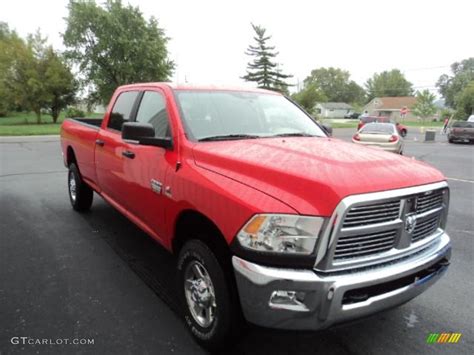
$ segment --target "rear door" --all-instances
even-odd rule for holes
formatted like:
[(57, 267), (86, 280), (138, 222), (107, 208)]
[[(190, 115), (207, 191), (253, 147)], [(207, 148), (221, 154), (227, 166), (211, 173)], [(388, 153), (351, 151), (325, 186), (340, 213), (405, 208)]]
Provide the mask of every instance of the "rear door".
[(110, 111), (107, 126), (101, 128), (97, 137), (96, 144), (95, 163), (99, 185), (103, 194), (110, 198), (115, 202), (128, 209), (128, 199), (131, 189), (131, 183), (126, 176), (124, 162), (129, 161), (124, 155), (129, 145), (121, 139), (122, 124), (133, 120), (136, 113), (139, 95), (139, 91), (135, 90), (132, 91), (123, 91), (116, 96), (114, 104)]

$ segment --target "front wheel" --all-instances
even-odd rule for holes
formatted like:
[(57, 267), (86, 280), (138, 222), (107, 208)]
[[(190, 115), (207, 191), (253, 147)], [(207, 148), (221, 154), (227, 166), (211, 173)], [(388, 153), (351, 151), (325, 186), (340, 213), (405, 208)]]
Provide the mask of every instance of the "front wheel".
[(216, 350), (223, 346), (235, 334), (238, 327), (238, 306), (231, 302), (236, 298), (232, 297), (229, 277), (225, 272), (214, 254), (207, 245), (199, 240), (191, 240), (185, 244), (179, 255), (178, 264), (178, 290), (184, 310), (184, 316), (188, 328), (200, 345), (210, 350)]
[(83, 181), (81, 177), (78, 168), (73, 162), (69, 167), (68, 178), (68, 191), (71, 204), (74, 210), (81, 212), (84, 211), (89, 210), (92, 204), (93, 200), (93, 190)]

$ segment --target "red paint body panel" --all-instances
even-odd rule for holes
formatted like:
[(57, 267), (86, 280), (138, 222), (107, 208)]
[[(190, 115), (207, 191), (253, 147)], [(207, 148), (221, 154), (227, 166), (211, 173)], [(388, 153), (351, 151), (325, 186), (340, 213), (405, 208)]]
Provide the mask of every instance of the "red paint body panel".
[[(68, 148), (73, 150), (82, 176), (93, 188), (122, 213), (170, 250), (177, 220), (182, 213), (192, 210), (200, 213), (212, 220), (229, 244), (243, 224), (255, 213), (282, 213), (329, 216), (341, 199), (349, 195), (426, 184), (444, 180), (443, 175), (435, 169), (421, 162), (329, 138), (296, 137), (292, 138), (275, 138), (197, 143), (189, 141), (186, 137), (171, 85), (159, 83), (147, 83), (120, 87), (112, 98), (100, 128), (91, 126), (72, 120), (65, 120), (61, 132), (61, 143), (66, 163)], [(143, 146), (123, 141), (119, 132), (107, 128), (108, 119), (114, 102), (121, 92), (131, 90), (155, 90), (165, 96), (171, 128), (173, 144), (172, 150), (151, 146)], [(161, 182), (164, 189), (159, 194), (151, 189), (151, 179)], [(122, 153), (125, 149), (135, 152), (135, 159), (124, 158)], [(185, 86), (174, 89), (213, 90), (213, 86), (197, 88)], [(97, 138), (105, 142), (103, 147), (94, 144)], [(167, 186), (169, 194), (163, 192)]]
[[(64, 159), (67, 159), (67, 147), (74, 147), (75, 155), (83, 177), (95, 183), (97, 182), (95, 159), (95, 142), (99, 131), (88, 126), (75, 124), (74, 121), (67, 120), (62, 124), (61, 131), (61, 137)], [(65, 146), (64, 142), (68, 142), (69, 144)]]
[(297, 137), (281, 139), (273, 138), (263, 139), (201, 143), (194, 147), (195, 157), (197, 165), (230, 177), (267, 194), (283, 201), (302, 214), (327, 216), (331, 215), (337, 204), (345, 197), (350, 195), (420, 185), (444, 180), (443, 175), (435, 169), (415, 160), (364, 147), (360, 147), (332, 138)]

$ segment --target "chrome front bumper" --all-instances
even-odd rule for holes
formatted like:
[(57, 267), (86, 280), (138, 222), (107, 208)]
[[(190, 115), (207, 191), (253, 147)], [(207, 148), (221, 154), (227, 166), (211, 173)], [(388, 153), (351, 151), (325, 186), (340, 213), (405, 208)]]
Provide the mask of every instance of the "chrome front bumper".
[[(252, 263), (235, 256), (232, 260), (241, 304), (245, 318), (250, 322), (262, 326), (272, 328), (302, 330), (313, 330), (325, 328), (335, 324), (367, 316), (402, 304), (422, 293), (439, 279), (447, 268), (451, 253), (450, 237), (444, 233), (425, 249), (401, 260), (358, 271), (340, 273), (318, 273), (312, 270), (299, 270), (268, 267)], [(297, 295), (293, 305), (272, 301), (278, 298), (271, 298), (279, 291), (288, 291), (292, 294)], [(370, 296), (357, 299), (359, 292)]]

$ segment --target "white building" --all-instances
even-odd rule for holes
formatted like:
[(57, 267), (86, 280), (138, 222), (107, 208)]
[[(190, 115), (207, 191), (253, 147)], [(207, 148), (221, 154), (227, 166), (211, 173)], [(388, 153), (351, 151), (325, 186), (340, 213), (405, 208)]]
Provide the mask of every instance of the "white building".
[(323, 118), (343, 118), (345, 114), (349, 113), (352, 109), (352, 106), (346, 103), (338, 102), (328, 102), (324, 103), (318, 103), (315, 108), (318, 115)]

